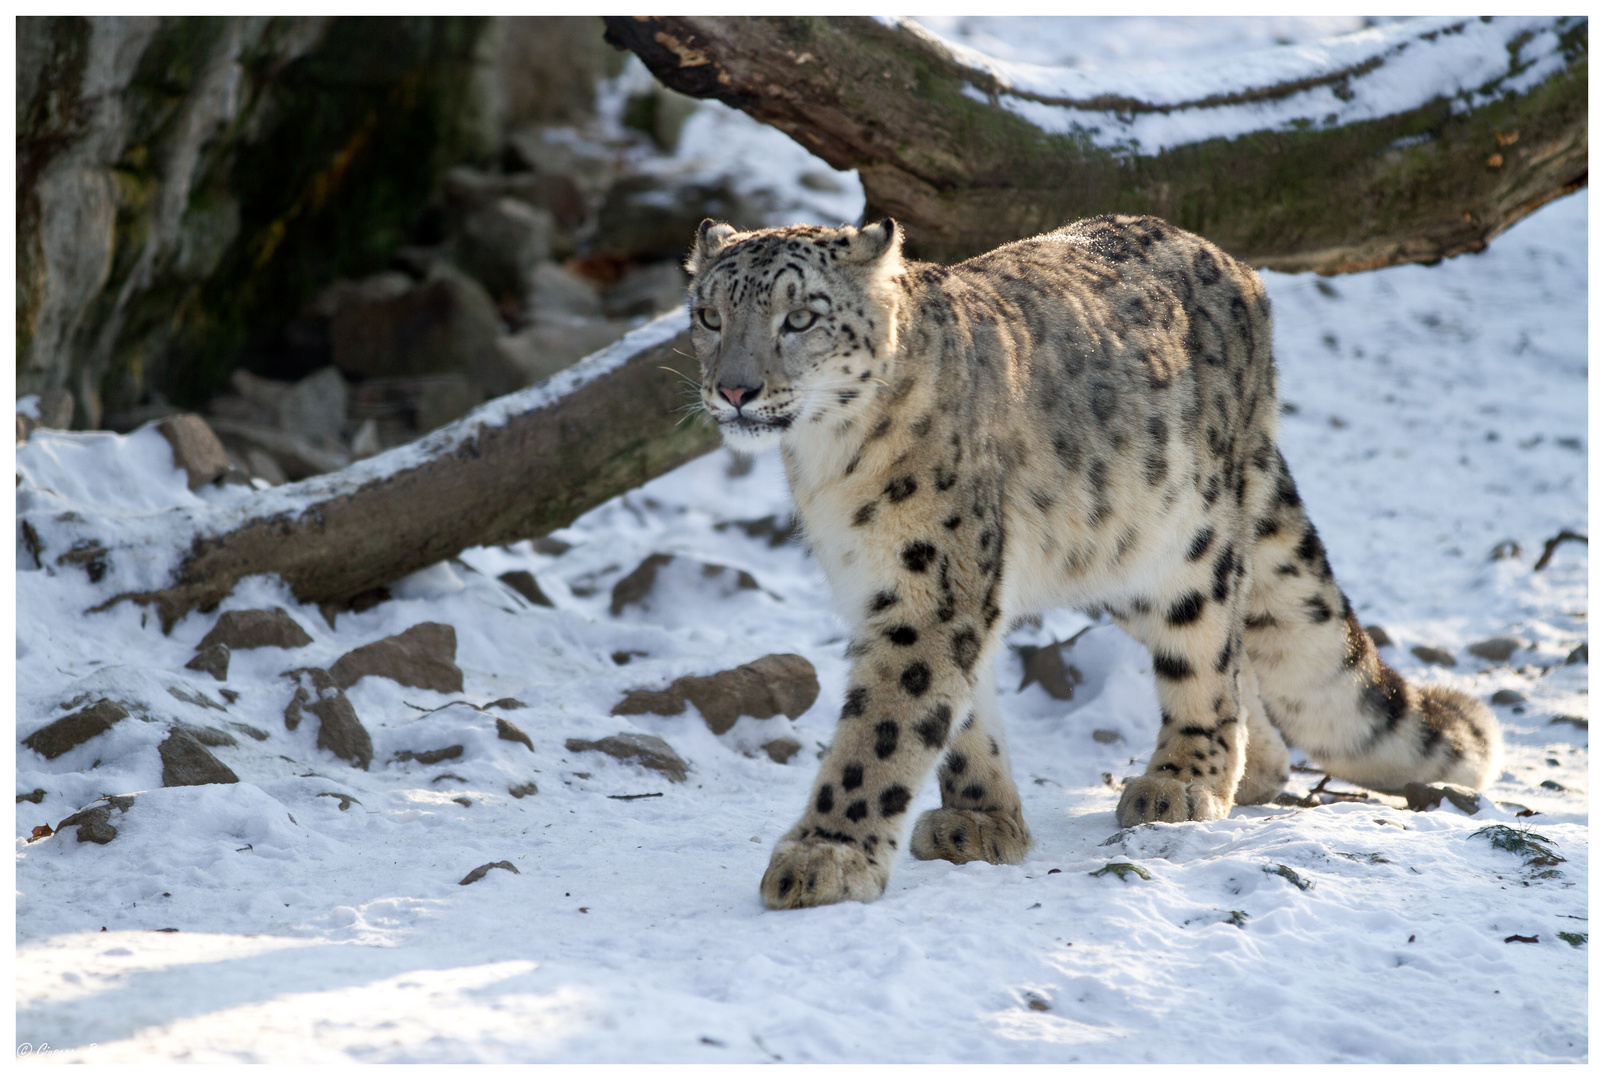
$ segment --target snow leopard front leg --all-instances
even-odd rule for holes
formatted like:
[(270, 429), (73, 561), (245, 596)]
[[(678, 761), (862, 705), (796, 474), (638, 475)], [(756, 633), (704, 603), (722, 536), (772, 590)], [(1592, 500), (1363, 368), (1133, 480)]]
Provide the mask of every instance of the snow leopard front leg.
[(759, 890), (769, 908), (791, 908), (879, 898), (888, 883), (891, 864), (905, 830), (907, 807), (957, 728), (968, 718), (980, 671), (988, 669), (998, 638), (1002, 532), (998, 513), (975, 500), (974, 507), (934, 517), (939, 533), (926, 529), (911, 536), (899, 530), (870, 528), (873, 513), (860, 513), (853, 550), (860, 572), (875, 578), (849, 651), (855, 658), (840, 721), (801, 820), (777, 844)]

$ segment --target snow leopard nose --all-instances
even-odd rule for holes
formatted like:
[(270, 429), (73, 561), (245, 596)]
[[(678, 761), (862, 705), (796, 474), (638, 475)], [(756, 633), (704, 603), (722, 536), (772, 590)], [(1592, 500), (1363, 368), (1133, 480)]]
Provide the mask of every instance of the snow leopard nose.
[(756, 398), (762, 390), (762, 383), (754, 387), (740, 386), (727, 386), (723, 384), (718, 384), (718, 391), (734, 406), (738, 409), (744, 404)]

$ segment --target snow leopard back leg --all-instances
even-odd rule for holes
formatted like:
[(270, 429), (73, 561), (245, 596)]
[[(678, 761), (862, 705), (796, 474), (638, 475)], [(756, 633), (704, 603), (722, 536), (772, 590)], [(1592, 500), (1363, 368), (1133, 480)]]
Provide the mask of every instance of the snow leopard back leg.
[(1334, 579), (1324, 550), (1280, 453), (1276, 496), (1254, 526), (1256, 538), (1243, 641), (1269, 717), (1284, 737), (1336, 777), (1379, 791), (1396, 792), (1409, 782), (1449, 782), (1480, 789), (1498, 774), (1502, 745), (1496, 719), (1486, 706), (1463, 692), (1443, 687), (1410, 685), (1381, 660)]

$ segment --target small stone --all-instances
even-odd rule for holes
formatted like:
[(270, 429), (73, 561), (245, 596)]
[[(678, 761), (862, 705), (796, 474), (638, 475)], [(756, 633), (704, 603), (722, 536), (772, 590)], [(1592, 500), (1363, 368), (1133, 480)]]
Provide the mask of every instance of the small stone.
[(286, 727), (292, 731), (298, 728), (304, 710), (318, 717), (320, 721), (317, 745), (365, 770), (371, 762), (373, 751), (371, 737), (361, 723), (353, 707), (327, 671), (309, 667), (284, 673), (297, 681), (296, 692), (284, 711)]
[(507, 697), (490, 702), (483, 706), (484, 710), (495, 709), (524, 709), (529, 707), (526, 704), (515, 698)]
[(1366, 634), (1371, 638), (1374, 645), (1379, 648), (1393, 645), (1393, 641), (1384, 629), (1378, 625), (1371, 625), (1363, 628)]
[[(611, 593), (610, 614), (619, 616), (627, 605), (650, 607), (646, 602), (657, 582), (660, 570), (677, 561), (691, 562), (681, 557), (663, 553), (654, 553), (643, 560), (636, 569), (616, 583)], [(758, 590), (760, 586), (750, 573), (711, 563), (700, 563), (701, 576), (708, 579), (719, 578), (724, 596), (743, 590)]]
[(273, 647), (292, 649), (311, 644), (313, 640), (306, 632), (284, 609), (276, 607), (268, 610), (254, 609), (236, 610), (224, 612), (213, 627), (197, 645), (197, 653), (215, 644), (222, 644), (233, 650)]
[(1121, 741), (1122, 737), (1119, 733), (1109, 730), (1103, 729), (1097, 729), (1092, 732), (1092, 736), (1093, 740), (1101, 744), (1111, 744), (1118, 741)]
[(665, 716), (679, 715), (685, 711), (686, 705), (684, 696), (672, 686), (668, 689), (660, 691), (637, 689), (628, 691), (625, 696), (611, 711), (612, 715), (628, 715), (651, 714)]
[(177, 687), (169, 686), (166, 691), (177, 700), (190, 704), (226, 713), (226, 708), (199, 691), (187, 690)]
[(41, 803), (47, 792), (41, 788), (37, 788), (30, 793), (16, 795), (16, 802), (20, 803), (25, 801), (37, 804)]
[(330, 797), (339, 800), (338, 809), (341, 811), (347, 811), (352, 804), (363, 805), (354, 797), (346, 794), (334, 792), (321, 792), (317, 797)]
[(683, 782), (687, 774), (687, 765), (667, 742), (656, 736), (633, 733), (621, 733), (594, 741), (568, 739), (564, 745), (569, 752), (598, 751), (661, 773), (674, 782)]
[(1505, 688), (1494, 692), (1490, 699), (1492, 704), (1504, 706), (1519, 704), (1527, 701), (1526, 697), (1518, 691)]
[(116, 837), (118, 830), (111, 823), (113, 809), (119, 811), (119, 815), (127, 812), (135, 803), (134, 796), (111, 796), (94, 805), (80, 810), (59, 823), (55, 831), (59, 833), (72, 826), (77, 826), (77, 841), (90, 842), (105, 845)]
[(227, 453), (218, 437), (201, 417), (195, 414), (185, 413), (159, 421), (155, 427), (171, 446), (175, 465), (186, 473), (190, 490), (195, 490), (223, 476), (230, 469)]
[(1072, 665), (1067, 664), (1063, 657), (1063, 650), (1072, 642), (1056, 642), (1044, 647), (1018, 647), (1024, 670), (1022, 681), (1019, 688), (1020, 692), (1033, 683), (1039, 684), (1052, 697), (1059, 700), (1072, 700), (1076, 685), (1083, 681), (1081, 673)]
[(496, 722), (498, 738), (506, 741), (522, 742), (531, 752), (535, 752), (532, 741), (526, 733), (515, 725), (503, 719), (497, 718)]
[(1588, 664), (1588, 644), (1584, 642), (1569, 653), (1563, 663), (1568, 666), (1579, 663)]
[(208, 673), (219, 681), (226, 680), (230, 661), (230, 647), (220, 642), (216, 642), (199, 650), (191, 660), (184, 666), (188, 669)]
[(1580, 730), (1587, 731), (1589, 726), (1589, 721), (1585, 718), (1567, 714), (1560, 714), (1553, 717), (1550, 721), (1550, 726), (1557, 724), (1568, 724), (1573, 726)]
[(805, 713), (817, 699), (819, 687), (815, 670), (807, 658), (794, 654), (771, 654), (750, 663), (708, 676), (683, 676), (664, 690), (632, 689), (612, 711), (613, 715), (641, 714), (676, 715), (683, 713), (686, 701), (696, 706), (714, 734), (725, 734), (743, 714), (762, 720), (781, 712), (793, 720)]
[(515, 785), (509, 787), (509, 793), (512, 797), (520, 799), (537, 794), (538, 788), (535, 782), (531, 781), (523, 784)]
[(162, 786), (169, 787), (237, 783), (239, 779), (235, 773), (208, 751), (190, 730), (175, 727), (158, 748), (163, 767)]
[(452, 801), (466, 807), (470, 807), (473, 805), (472, 800), (464, 796), (459, 796), (452, 799)]
[(1424, 662), (1429, 664), (1452, 667), (1457, 665), (1456, 657), (1449, 651), (1429, 646), (1416, 646), (1410, 649), (1412, 654)]
[(1417, 782), (1411, 782), (1404, 785), (1401, 793), (1406, 800), (1409, 809), (1419, 812), (1433, 810), (1446, 798), (1451, 804), (1468, 814), (1474, 815), (1482, 806), (1482, 797), (1474, 789), (1454, 784), (1442, 784), (1430, 785)]
[(1498, 637), (1477, 642), (1466, 647), (1467, 651), (1476, 656), (1491, 661), (1498, 662), (1507, 661), (1514, 651), (1523, 647), (1522, 643), (1516, 639), (1505, 637)]
[(1544, 779), (1539, 785), (1540, 788), (1558, 792), (1563, 792), (1567, 790), (1564, 786), (1555, 781), (1548, 779)]
[(129, 715), (128, 710), (118, 702), (103, 699), (77, 712), (57, 720), (22, 740), (23, 744), (49, 759), (53, 759), (109, 729), (113, 724)]
[(762, 748), (773, 761), (779, 764), (785, 764), (801, 750), (801, 744), (796, 740), (789, 737), (782, 737), (763, 744)]
[(543, 592), (534, 576), (530, 572), (522, 570), (512, 570), (499, 575), (497, 579), (508, 585), (533, 604), (546, 607), (554, 607), (553, 603)]
[(328, 671), (336, 685), (343, 689), (370, 675), (388, 678), (400, 684), (445, 693), (460, 693), (463, 687), (461, 670), (455, 665), (456, 635), (454, 627), (444, 623), (426, 622), (415, 625), (402, 633), (360, 647), (340, 657)]
[(460, 744), (430, 751), (416, 752), (403, 750), (394, 755), (393, 760), (399, 762), (416, 761), (421, 764), (430, 765), (462, 756), (465, 748)]
[(183, 730), (193, 737), (204, 746), (238, 746), (237, 741), (232, 735), (212, 727), (195, 727), (180, 724), (174, 726), (174, 730)]
[(511, 861), (503, 860), (484, 864), (471, 871), (460, 881), (459, 885), (468, 885), (483, 879), (491, 869), (504, 869), (520, 875), (520, 873)]
[(234, 722), (230, 722), (231, 727), (257, 741), (266, 741), (270, 735), (267, 732), (250, 725)]

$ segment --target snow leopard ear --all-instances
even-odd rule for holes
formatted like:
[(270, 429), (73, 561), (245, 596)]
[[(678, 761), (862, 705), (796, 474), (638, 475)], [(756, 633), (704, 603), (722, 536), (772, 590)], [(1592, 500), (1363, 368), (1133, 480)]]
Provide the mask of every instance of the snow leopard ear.
[(902, 228), (892, 219), (888, 217), (877, 223), (863, 227), (850, 237), (846, 251), (842, 254), (842, 262), (867, 265), (884, 260), (889, 264), (901, 264)]
[(693, 276), (706, 266), (717, 253), (730, 243), (737, 231), (734, 227), (726, 223), (716, 223), (710, 218), (704, 218), (699, 227), (696, 241), (684, 268)]

